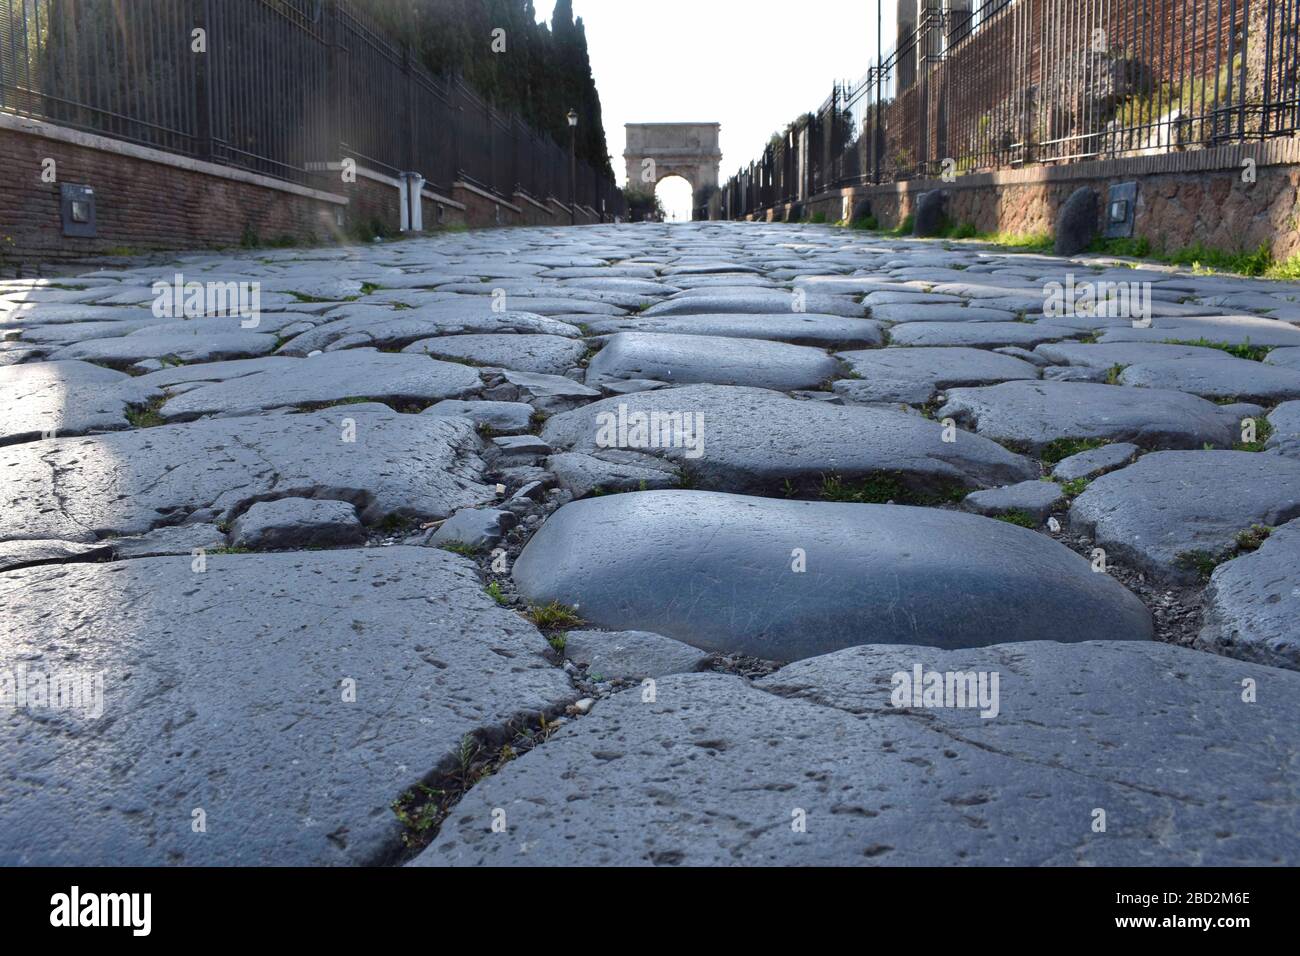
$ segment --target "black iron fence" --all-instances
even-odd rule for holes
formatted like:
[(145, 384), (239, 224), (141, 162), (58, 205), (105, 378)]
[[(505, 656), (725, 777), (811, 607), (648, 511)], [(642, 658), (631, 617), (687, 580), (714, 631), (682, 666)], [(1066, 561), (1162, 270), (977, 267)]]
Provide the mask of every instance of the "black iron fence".
[[(382, 173), (418, 172), (434, 190), (445, 190), (461, 179), (508, 200), (520, 191), (536, 199), (571, 200), (570, 150), (485, 102), (457, 77), (436, 77), (414, 62), (409, 50), (386, 37), (348, 0), (0, 0), (0, 109), (296, 182), (310, 182), (313, 169), (348, 158)], [(622, 192), (605, 173), (579, 161), (574, 200), (608, 216), (624, 215)]]
[(796, 203), (833, 188), (1034, 165), (1190, 150), (1295, 134), (1300, 127), (1300, 0), (920, 0), (914, 21), (902, 21), (895, 49), (879, 57), (859, 83), (836, 83), (826, 101), (773, 138), (759, 158), (738, 172), (722, 189), (714, 213), (733, 219), (782, 203)]

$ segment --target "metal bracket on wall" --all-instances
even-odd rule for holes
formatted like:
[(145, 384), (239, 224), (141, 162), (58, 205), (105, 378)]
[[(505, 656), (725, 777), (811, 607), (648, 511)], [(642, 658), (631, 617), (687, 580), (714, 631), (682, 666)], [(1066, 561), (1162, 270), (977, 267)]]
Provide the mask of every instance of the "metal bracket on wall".
[(1110, 185), (1107, 192), (1104, 234), (1106, 238), (1131, 238), (1134, 233), (1137, 192), (1137, 182)]
[(84, 185), (68, 184), (61, 184), (61, 211), (63, 235), (71, 237), (94, 238), (97, 234), (95, 202), (95, 194), (93, 188)]

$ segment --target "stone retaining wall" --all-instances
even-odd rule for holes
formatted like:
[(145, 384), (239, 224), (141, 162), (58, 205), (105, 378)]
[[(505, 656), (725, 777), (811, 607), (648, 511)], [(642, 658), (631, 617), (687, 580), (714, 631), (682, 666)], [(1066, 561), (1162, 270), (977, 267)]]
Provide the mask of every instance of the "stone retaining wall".
[[(912, 211), (919, 193), (938, 187), (950, 191), (949, 216), (955, 223), (970, 223), (981, 233), (1001, 232), (1015, 234), (1052, 232), (1058, 207), (1073, 190), (1088, 184), (1105, 195), (1108, 186), (1126, 181), (1139, 184), (1134, 236), (1147, 239), (1155, 250), (1171, 250), (1198, 244), (1226, 251), (1251, 251), (1268, 244), (1275, 259), (1283, 260), (1300, 251), (1300, 139), (1279, 139), (1251, 145), (959, 176), (953, 184), (935, 180), (917, 180), (831, 191), (802, 204), (805, 217), (823, 215), (832, 222), (848, 218), (856, 202), (866, 198), (882, 228), (894, 228)], [(782, 222), (795, 210), (784, 204), (753, 218)], [(1255, 159), (1255, 182), (1243, 179), (1245, 160)]]

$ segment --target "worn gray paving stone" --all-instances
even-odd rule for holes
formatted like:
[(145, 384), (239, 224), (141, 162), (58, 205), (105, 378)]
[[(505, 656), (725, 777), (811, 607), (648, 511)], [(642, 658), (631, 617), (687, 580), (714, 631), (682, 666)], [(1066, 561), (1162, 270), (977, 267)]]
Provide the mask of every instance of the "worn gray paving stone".
[[(389, 863), (398, 853), (401, 828), (389, 805), (436, 768), (449, 769), (462, 738), (476, 730), (498, 730), (517, 715), (550, 711), (574, 696), (566, 677), (543, 657), (547, 645), (532, 625), (489, 599), (469, 561), (430, 548), (393, 548), (302, 553), (209, 555), (205, 573), (193, 573), (189, 557), (20, 570), (0, 577), (0, 636), (8, 657), (36, 670), (103, 675), (101, 718), (70, 710), (3, 709), (0, 771), (7, 783), (0, 795), (0, 861), (8, 865), (350, 865)], [(207, 832), (195, 834), (190, 825), (195, 807), (206, 812)], [(355, 702), (343, 702), (342, 681), (355, 680)]]
[(147, 558), (168, 555), (190, 555), (196, 550), (212, 551), (227, 546), (226, 534), (213, 523), (197, 521), (197, 523), (159, 528), (141, 535), (136, 535), (107, 539), (117, 559)]
[(545, 374), (559, 374), (576, 365), (588, 349), (582, 340), (553, 335), (511, 334), (470, 334), (445, 336), (416, 341), (401, 351), (457, 360), (467, 360), (477, 365), (508, 368)]
[(978, 349), (954, 347), (895, 348), (837, 353), (862, 380), (854, 395), (858, 400), (928, 402), (937, 391), (953, 387), (991, 384), (1016, 379), (1037, 379), (1040, 371), (1034, 366), (1016, 358)]
[(367, 349), (352, 349), (315, 356), (287, 366), (264, 370), (232, 380), (203, 385), (169, 399), (159, 411), (163, 418), (178, 421), (206, 415), (245, 415), (266, 410), (361, 398), (400, 403), (423, 403), (470, 394), (482, 388), (479, 372), (462, 364), (439, 361), (417, 355), (390, 354)]
[(112, 542), (90, 543), (55, 540), (18, 540), (0, 542), (0, 573), (31, 566), (50, 564), (103, 560), (113, 556)]
[(22, 329), (20, 341), (26, 344), (53, 348), (78, 342), (129, 335), (156, 324), (157, 320), (141, 321), (94, 321), (28, 326)]
[(825, 348), (881, 345), (883, 341), (882, 325), (875, 321), (837, 316), (796, 313), (782, 313), (770, 315), (712, 315), (704, 314), (676, 317), (598, 320), (587, 324), (591, 334), (602, 335), (626, 331), (635, 332), (729, 337), (747, 339), (764, 339)]
[(1107, 370), (1114, 367), (1161, 361), (1190, 359), (1203, 360), (1232, 360), (1232, 356), (1221, 350), (1207, 347), (1178, 345), (1156, 342), (1127, 342), (1106, 344), (1050, 343), (1039, 345), (1034, 351), (1054, 363)]
[(687, 644), (647, 631), (624, 631), (612, 632), (593, 630), (567, 631), (564, 649), (565, 659), (587, 667), (588, 678), (605, 681), (617, 679), (636, 680), (700, 671), (708, 659), (708, 654)]
[[(782, 495), (789, 485), (812, 494), (819, 491), (826, 476), (837, 475), (849, 481), (884, 475), (919, 493), (941, 492), (951, 484), (974, 488), (1000, 485), (1038, 476), (1034, 463), (974, 434), (957, 432), (957, 441), (945, 443), (942, 423), (897, 411), (796, 400), (770, 390), (704, 385), (652, 391), (607, 399), (549, 419), (541, 434), (555, 449), (603, 456), (612, 448), (657, 456), (688, 472), (695, 487), (712, 490)], [(642, 435), (631, 416), (658, 413), (659, 431)], [(625, 413), (627, 425), (620, 436), (619, 423)], [(664, 423), (669, 423), (668, 442), (662, 437)], [(669, 415), (683, 416), (677, 429)]]
[(1168, 342), (1179, 343), (1205, 341), (1233, 345), (1248, 344), (1262, 346), (1300, 346), (1300, 327), (1276, 320), (1255, 316), (1205, 317), (1188, 317), (1154, 318), (1150, 328), (1117, 327), (1104, 331), (1099, 338), (1100, 343), (1123, 342)]
[[(639, 687), (615, 695), (468, 792), (416, 866), (527, 865), (998, 865), (1294, 865), (1300, 857), (1290, 745), (1300, 709), (1300, 676), (1160, 643), (1107, 641), (1078, 644), (1024, 643), (961, 651), (869, 646), (794, 664), (752, 684), (728, 674), (687, 674), (658, 679), (654, 701), (642, 703)], [(890, 707), (893, 674), (925, 671), (999, 674), (1000, 715), (986, 721), (976, 709)], [(1241, 703), (1242, 678), (1275, 688), (1277, 699), (1266, 706)], [(490, 829), (495, 807), (507, 813), (509, 839)], [(1090, 832), (1096, 807), (1107, 808), (1107, 833)], [(795, 807), (806, 812), (806, 833), (790, 832)]]
[[(565, 505), (541, 527), (514, 565), (514, 580), (521, 594), (534, 605), (556, 601), (577, 607), (581, 617), (601, 629), (648, 629), (704, 649), (781, 660), (801, 659), (861, 643), (912, 643), (946, 647), (976, 646), (1009, 639), (1093, 640), (1105, 637), (1150, 638), (1150, 616), (1140, 601), (1110, 577), (1093, 573), (1088, 562), (1044, 535), (994, 519), (942, 509), (765, 499), (697, 491), (658, 491), (592, 498)], [(808, 571), (794, 571), (801, 549)], [(962, 595), (960, 600), (935, 600), (935, 594)]]
[(550, 456), (546, 463), (547, 470), (553, 474), (560, 487), (570, 492), (574, 498), (583, 498), (589, 495), (644, 490), (656, 490), (678, 487), (681, 479), (674, 469), (658, 459), (636, 453), (609, 450), (601, 452), (604, 457), (598, 458), (584, 453), (568, 452)]
[(1199, 448), (1206, 444), (1229, 448), (1237, 439), (1238, 421), (1213, 403), (1185, 393), (1156, 389), (1140, 389), (1092, 383), (1043, 381), (1039, 382), (1010, 382), (987, 387), (950, 389), (947, 403), (936, 413), (940, 419), (951, 416), (980, 435), (1037, 450), (1058, 439), (1099, 439), (1131, 442), (1147, 448)]
[(115, 322), (120, 321), (157, 321), (151, 310), (147, 308), (125, 308), (86, 304), (54, 303), (33, 303), (0, 314), (0, 328), (24, 327), (28, 326), (99, 321)]
[(1063, 508), (1066, 503), (1066, 498), (1059, 485), (1052, 481), (1030, 480), (1013, 485), (974, 492), (966, 497), (962, 503), (965, 509), (981, 515), (994, 516), (1022, 512), (1041, 522), (1045, 522), (1049, 515)]
[(485, 397), (497, 400), (527, 402), (542, 412), (555, 413), (566, 411), (602, 396), (600, 391), (566, 377), (506, 369), (502, 372), (503, 384), (485, 392)]
[(1270, 403), (1300, 398), (1300, 370), (1265, 365), (1259, 362), (1227, 356), (1228, 360), (1219, 359), (1186, 358), (1129, 365), (1118, 377), (1119, 384), (1138, 387), (1171, 389), (1212, 399), (1238, 399)]
[(1285, 367), (1300, 370), (1300, 347), (1285, 347), (1272, 349), (1264, 360), (1265, 364)]
[(365, 541), (366, 533), (352, 504), (335, 500), (318, 500), (291, 497), (268, 501), (256, 502), (231, 523), (230, 539), (233, 547), (254, 550), (277, 550), (356, 545)]
[(118, 371), (79, 361), (52, 361), (0, 367), (0, 445), (37, 440), (50, 431), (58, 435), (75, 435), (128, 428), (127, 409), (133, 405), (142, 405), (162, 396), (161, 392)]
[(531, 427), (532, 417), (535, 411), (532, 405), (522, 402), (443, 400), (424, 410), (423, 414), (468, 418), (478, 426), (489, 428), (494, 432), (508, 433), (528, 431)]
[(949, 304), (885, 304), (872, 306), (869, 314), (872, 319), (896, 323), (939, 322), (1012, 322), (1016, 317), (1014, 312), (973, 306), (969, 307)]
[(1267, 452), (1279, 454), (1300, 460), (1300, 400), (1280, 404), (1268, 416), (1268, 422), (1272, 429), (1272, 433), (1266, 441), (1265, 448)]
[(429, 543), (434, 546), (457, 544), (480, 551), (496, 546), (517, 522), (517, 517), (511, 512), (498, 509), (462, 509), (444, 522), (429, 538)]
[(1019, 322), (910, 322), (893, 326), (889, 330), (890, 344), (897, 346), (959, 346), (989, 348), (1018, 345), (1030, 348), (1046, 342), (1058, 341), (1078, 334), (1073, 330)]
[(402, 310), (370, 305), (348, 305), (328, 314), (323, 323), (285, 343), (277, 350), (278, 354), (301, 357), (316, 351), (329, 351), (366, 346), (388, 348), (402, 347), (423, 339), (445, 335), (468, 334), (541, 334), (577, 337), (582, 333), (575, 326), (533, 313), (515, 311), (493, 312), (489, 309), (469, 309), (459, 302), (439, 302), (424, 307)]
[(1240, 556), (1216, 568), (1204, 596), (1205, 608), (1202, 627), (1194, 645), (1208, 651), (1271, 666), (1300, 671), (1300, 521), (1294, 520), (1275, 529), (1256, 551)]
[[(335, 498), (358, 506), (363, 521), (370, 526), (391, 515), (433, 520), (459, 509), (495, 500), (494, 489), (482, 483), (484, 465), (472, 423), (458, 419), (400, 414), (380, 405), (352, 405), (315, 413), (209, 420), (91, 437), (59, 439), (0, 448), (0, 472), (6, 479), (0, 492), (0, 540), (31, 539), (93, 540), (103, 535), (140, 535), (162, 525), (229, 520), (254, 501), (280, 497)], [(345, 441), (346, 419), (355, 423), (355, 441)]]
[(143, 359), (175, 358), (185, 362), (204, 362), (253, 357), (269, 353), (276, 347), (275, 335), (252, 332), (231, 332), (206, 335), (172, 333), (156, 334), (132, 334), (119, 337), (89, 340), (58, 348), (49, 354), (52, 360), (80, 359), (127, 366)]
[(1300, 462), (1277, 455), (1234, 451), (1166, 451), (1149, 453), (1130, 466), (1095, 479), (1074, 502), (1069, 512), (1070, 525), (1094, 537), (1099, 546), (1161, 579), (1188, 582), (1197, 580), (1196, 554), (1215, 559), (1234, 550), (1237, 535), (1255, 525), (1275, 527), (1300, 515)]
[[(628, 309), (608, 303), (594, 300), (593, 294), (581, 294), (575, 289), (572, 294), (564, 297), (536, 295), (507, 295), (505, 303), (509, 308), (517, 307), (522, 311), (541, 316), (549, 316), (561, 314), (582, 314), (611, 316), (627, 314)], [(494, 309), (499, 308), (493, 296), (489, 294), (492, 284), (487, 282), (483, 292), (476, 294), (450, 294), (445, 301), (446, 305), (468, 314), (495, 314)], [(636, 302), (650, 301), (645, 297), (637, 297)]]
[(746, 386), (784, 390), (817, 387), (838, 376), (841, 370), (839, 363), (822, 350), (774, 341), (707, 336), (624, 332), (613, 335), (588, 364), (586, 379), (589, 386), (620, 379), (649, 379), (684, 385), (703, 383)]
[(300, 359), (277, 356), (266, 356), (257, 358), (186, 365), (163, 365), (133, 379), (136, 384), (168, 390), (176, 386), (194, 383), (220, 382), (243, 377), (259, 372), (271, 370), (290, 370)]
[(1116, 442), (1075, 454), (1061, 460), (1052, 468), (1052, 474), (1055, 479), (1061, 481), (1070, 481), (1082, 478), (1092, 478), (1128, 464), (1140, 453), (1141, 449), (1136, 445), (1124, 442)]
[(650, 307), (639, 314), (646, 317), (673, 316), (695, 314), (779, 314), (826, 314), (846, 317), (865, 318), (866, 308), (847, 296), (814, 293), (807, 293), (800, 300), (791, 291), (747, 289), (724, 293), (716, 289), (699, 289), (686, 292)]

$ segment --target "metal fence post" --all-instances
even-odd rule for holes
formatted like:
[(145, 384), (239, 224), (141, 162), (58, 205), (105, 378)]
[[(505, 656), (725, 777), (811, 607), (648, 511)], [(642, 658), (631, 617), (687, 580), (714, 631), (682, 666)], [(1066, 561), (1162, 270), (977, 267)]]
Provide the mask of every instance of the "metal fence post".
[(190, 52), (194, 69), (196, 133), (194, 145), (197, 158), (210, 161), (214, 155), (213, 137), (212, 82), (209, 59), (215, 53), (210, 30), (212, 22), (210, 14), (210, 0), (195, 0), (195, 28), (205, 31), (205, 53)]

